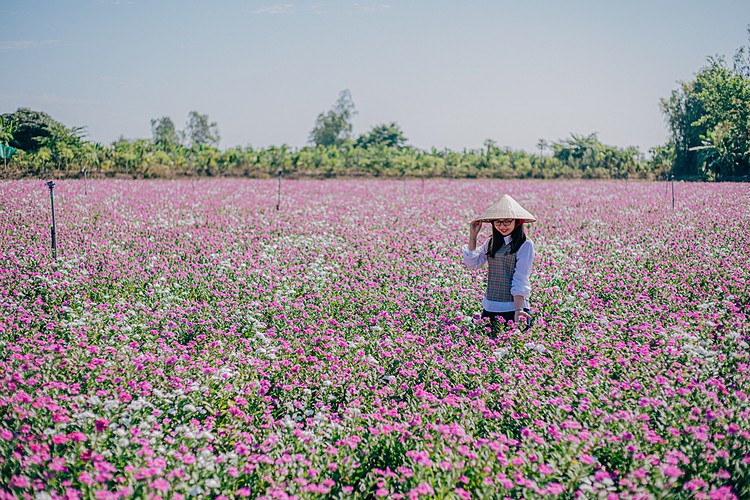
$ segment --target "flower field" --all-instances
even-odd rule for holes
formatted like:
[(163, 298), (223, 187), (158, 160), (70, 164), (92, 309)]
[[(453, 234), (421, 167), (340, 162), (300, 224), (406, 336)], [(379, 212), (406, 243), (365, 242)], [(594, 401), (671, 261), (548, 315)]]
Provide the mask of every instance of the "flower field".
[[(503, 498), (750, 498), (750, 188), (742, 184), (675, 184), (675, 208), (666, 184), (644, 182), (377, 180), (282, 181), (279, 211), (276, 180), (60, 181), (54, 191), (59, 258), (51, 258), (49, 191), (42, 181), (0, 182), (0, 498)], [(510, 194), (540, 220), (527, 229), (537, 251), (532, 277), (534, 326), (528, 330), (506, 329), (492, 340), (479, 318), (485, 271), (465, 268), (460, 250), (467, 237), (469, 220), (505, 192)]]

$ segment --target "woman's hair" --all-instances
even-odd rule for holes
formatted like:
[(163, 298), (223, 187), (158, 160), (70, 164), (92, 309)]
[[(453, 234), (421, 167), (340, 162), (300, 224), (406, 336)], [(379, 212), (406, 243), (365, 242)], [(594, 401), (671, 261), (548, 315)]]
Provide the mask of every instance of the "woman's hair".
[[(510, 254), (515, 254), (526, 240), (525, 232), (523, 226), (523, 221), (516, 220), (516, 225), (510, 235), (511, 239), (510, 246)], [(505, 243), (502, 235), (495, 227), (494, 223), (492, 223), (492, 237), (486, 253), (488, 257), (493, 258), (499, 249), (503, 247)]]

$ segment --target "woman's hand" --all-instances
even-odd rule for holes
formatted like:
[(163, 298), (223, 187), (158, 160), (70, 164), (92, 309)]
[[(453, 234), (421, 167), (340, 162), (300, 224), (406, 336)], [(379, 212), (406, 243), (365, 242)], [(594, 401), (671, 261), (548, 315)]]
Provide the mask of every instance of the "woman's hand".
[(475, 221), (470, 224), (470, 238), (475, 239), (476, 239), (481, 229), (482, 225), (482, 221)]
[(525, 321), (523, 322), (528, 322), (531, 317), (531, 315), (525, 311), (523, 310), (516, 310), (514, 313), (514, 324), (519, 325), (521, 320)]

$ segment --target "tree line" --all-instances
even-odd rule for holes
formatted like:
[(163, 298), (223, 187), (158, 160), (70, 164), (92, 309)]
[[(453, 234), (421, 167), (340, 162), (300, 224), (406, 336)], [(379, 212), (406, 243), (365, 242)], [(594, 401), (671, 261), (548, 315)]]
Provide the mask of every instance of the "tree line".
[(667, 144), (650, 149), (647, 157), (635, 147), (625, 148), (603, 144), (595, 134), (576, 135), (557, 141), (539, 140), (537, 153), (513, 150), (488, 139), (481, 148), (457, 151), (435, 148), (424, 150), (410, 146), (404, 132), (396, 122), (375, 125), (367, 132), (355, 137), (352, 124), (356, 111), (350, 91), (343, 90), (331, 108), (319, 114), (309, 135), (309, 145), (299, 148), (284, 145), (255, 148), (249, 146), (218, 149), (220, 137), (217, 123), (210, 121), (207, 115), (191, 110), (184, 129), (179, 131), (170, 117), (151, 119), (152, 138), (132, 140), (121, 138), (109, 145), (86, 141), (84, 127), (67, 127), (43, 112), (25, 108), (0, 116), (0, 154), (3, 158), (3, 177), (37, 177), (124, 176), (140, 178), (171, 178), (189, 176), (229, 176), (268, 177), (283, 174), (290, 177), (371, 176), (378, 177), (528, 178), (652, 179), (673, 176), (679, 179), (714, 180), (747, 180), (750, 176), (750, 45), (738, 49), (730, 65), (721, 57), (710, 57), (691, 82), (683, 82), (659, 103), (671, 134)]

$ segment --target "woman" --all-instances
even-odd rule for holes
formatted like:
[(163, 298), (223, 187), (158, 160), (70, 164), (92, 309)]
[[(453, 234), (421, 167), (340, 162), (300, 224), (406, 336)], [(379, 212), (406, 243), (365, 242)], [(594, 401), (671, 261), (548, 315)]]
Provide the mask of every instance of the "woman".
[[(526, 320), (530, 326), (531, 319), (528, 300), (531, 292), (530, 279), (534, 257), (534, 243), (525, 236), (524, 224), (537, 221), (535, 217), (526, 210), (511, 197), (507, 193), (470, 224), (468, 244), (462, 248), (465, 263), (468, 267), (476, 269), (487, 263), (488, 267), (486, 292), (482, 303), (483, 307), (482, 318), (489, 318), (494, 326), (502, 317), (505, 322), (512, 321), (516, 324)], [(477, 237), (484, 222), (491, 223), (492, 235), (477, 248)]]

